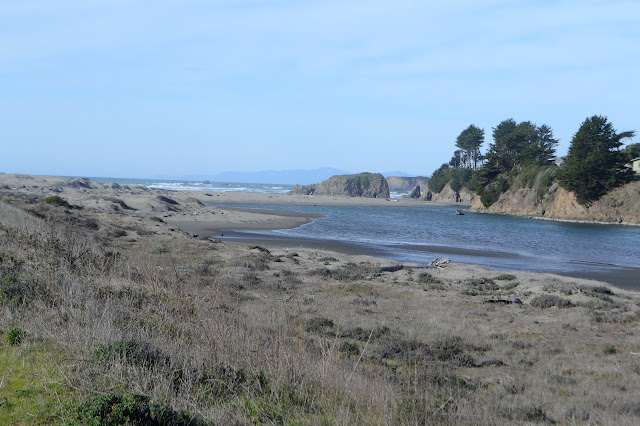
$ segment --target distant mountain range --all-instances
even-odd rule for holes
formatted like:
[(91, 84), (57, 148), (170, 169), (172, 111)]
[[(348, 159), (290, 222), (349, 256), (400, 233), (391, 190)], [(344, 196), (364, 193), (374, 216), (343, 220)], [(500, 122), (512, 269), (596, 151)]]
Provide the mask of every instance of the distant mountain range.
[[(309, 185), (307, 184), (319, 183), (335, 175), (353, 174), (353, 172), (346, 171), (334, 168), (327, 167), (309, 170), (270, 170), (254, 172), (237, 172), (231, 171), (210, 175), (193, 175), (171, 176), (164, 175), (160, 176), (156, 176), (153, 178), (192, 181), (232, 182), (245, 183), (286, 184), (294, 185), (297, 184)], [(413, 176), (406, 173), (398, 171), (392, 171), (394, 172), (382, 173), (385, 177), (390, 176)]]

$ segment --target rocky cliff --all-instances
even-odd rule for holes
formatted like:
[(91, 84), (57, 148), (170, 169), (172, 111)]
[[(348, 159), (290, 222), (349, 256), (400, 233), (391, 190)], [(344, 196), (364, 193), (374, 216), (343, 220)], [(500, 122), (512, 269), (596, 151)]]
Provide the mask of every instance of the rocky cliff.
[(361, 173), (353, 175), (342, 175), (334, 176), (326, 180), (319, 184), (305, 185), (295, 185), (291, 192), (293, 194), (331, 196), (365, 197), (374, 198), (389, 198), (389, 187), (386, 180), (381, 174), (375, 173)]
[(429, 178), (423, 176), (413, 177), (409, 177), (389, 176), (386, 178), (389, 188), (389, 190), (395, 192), (409, 192), (418, 185), (422, 188), (426, 188)]
[(589, 222), (631, 224), (640, 226), (640, 181), (636, 181), (611, 191), (589, 207), (578, 204), (574, 194), (559, 187), (557, 183), (553, 183), (547, 191), (541, 192), (528, 188), (511, 189), (501, 195), (497, 202), (487, 208), (482, 205), (479, 198), (471, 205), (471, 210), (483, 212), (542, 218), (555, 220)]
[(432, 192), (428, 187), (425, 188), (424, 192), (420, 198), (420, 200), (424, 201), (443, 202), (458, 203), (470, 205), (474, 203), (475, 199), (477, 198), (475, 193), (467, 188), (463, 188), (459, 191), (454, 191), (448, 182), (439, 193)]

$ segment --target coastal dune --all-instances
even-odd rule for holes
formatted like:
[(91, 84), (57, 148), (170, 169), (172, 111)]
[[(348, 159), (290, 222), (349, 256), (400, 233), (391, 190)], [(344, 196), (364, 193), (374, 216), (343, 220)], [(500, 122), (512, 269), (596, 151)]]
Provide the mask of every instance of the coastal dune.
[[(59, 196), (72, 205), (104, 212), (118, 212), (125, 215), (158, 216), (188, 232), (202, 235), (222, 229), (283, 229), (296, 227), (323, 216), (282, 211), (211, 207), (204, 204), (242, 204), (283, 205), (364, 206), (401, 206), (416, 205), (416, 200), (404, 199), (276, 194), (234, 192), (174, 191), (91, 181), (85, 178), (74, 178), (13, 174), (0, 174), (0, 190), (15, 191), (41, 197)], [(455, 203), (442, 202), (432, 205), (451, 205)]]

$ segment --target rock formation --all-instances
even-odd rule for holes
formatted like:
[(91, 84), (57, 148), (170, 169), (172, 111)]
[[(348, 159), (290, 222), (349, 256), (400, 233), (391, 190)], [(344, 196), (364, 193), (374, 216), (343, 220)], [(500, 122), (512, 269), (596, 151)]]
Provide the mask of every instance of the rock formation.
[(537, 217), (555, 220), (631, 224), (640, 225), (640, 181), (635, 181), (613, 190), (608, 193), (588, 207), (579, 204), (574, 194), (560, 187), (555, 183), (546, 191), (542, 193), (527, 188), (511, 189), (501, 195), (499, 199), (489, 207), (484, 207), (478, 197), (470, 208), (475, 211), (530, 217)]
[(447, 183), (443, 189), (438, 193), (432, 192), (427, 186), (420, 200), (426, 201), (458, 203), (471, 205), (477, 197), (475, 193), (469, 189), (464, 187), (459, 191), (454, 191), (448, 183)]
[(417, 186), (414, 186), (409, 195), (410, 198), (415, 199), (419, 199), (421, 195), (421, 189), (420, 185), (415, 185)]
[(429, 178), (424, 176), (412, 177), (407, 177), (389, 176), (386, 178), (389, 188), (389, 190), (393, 192), (408, 192), (412, 190), (417, 184), (422, 188), (426, 188)]
[(305, 185), (295, 185), (291, 192), (292, 194), (307, 195), (336, 196), (361, 197), (378, 198), (389, 198), (389, 187), (384, 177), (378, 173), (361, 173), (353, 175), (342, 175), (334, 176), (326, 180), (319, 184)]

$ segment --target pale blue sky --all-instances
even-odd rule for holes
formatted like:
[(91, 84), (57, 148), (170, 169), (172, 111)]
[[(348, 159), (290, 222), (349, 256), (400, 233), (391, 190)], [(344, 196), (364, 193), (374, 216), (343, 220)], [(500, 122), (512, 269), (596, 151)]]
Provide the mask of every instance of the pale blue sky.
[(401, 170), (415, 174), (429, 174), (452, 156), (457, 135), (472, 122), (485, 129), (489, 143), (492, 127), (507, 118), (550, 125), (561, 140), (559, 152), (564, 154), (583, 119), (594, 114), (606, 115), (618, 130), (640, 130), (640, 1), (506, 1), (320, 0), (316, 1), (226, 0), (137, 1), (131, 0), (0, 0), (0, 171), (14, 173), (130, 177), (218, 173), (226, 170), (247, 171), (334, 167), (354, 172)]

